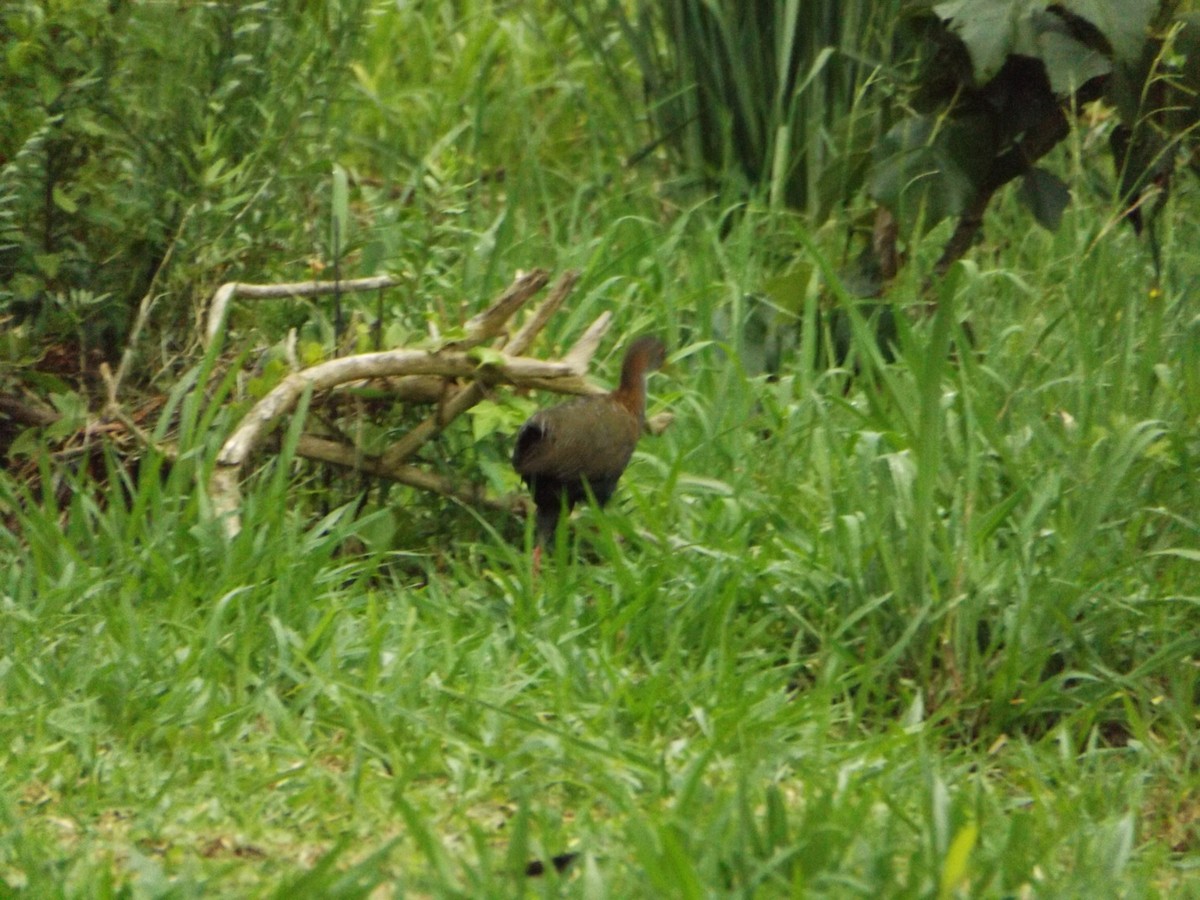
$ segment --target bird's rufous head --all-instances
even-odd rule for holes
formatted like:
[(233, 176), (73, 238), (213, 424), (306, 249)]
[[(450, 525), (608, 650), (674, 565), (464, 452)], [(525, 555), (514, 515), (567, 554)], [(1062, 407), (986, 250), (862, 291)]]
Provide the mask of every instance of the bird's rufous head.
[(647, 372), (661, 370), (666, 358), (666, 349), (662, 341), (653, 336), (642, 336), (633, 342), (626, 352), (622, 368), (622, 384), (626, 385), (644, 378)]

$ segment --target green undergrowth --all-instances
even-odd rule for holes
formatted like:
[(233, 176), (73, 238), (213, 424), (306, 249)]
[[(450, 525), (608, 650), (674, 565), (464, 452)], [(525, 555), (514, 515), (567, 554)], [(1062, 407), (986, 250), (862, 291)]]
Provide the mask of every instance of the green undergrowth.
[[(1166, 277), (1155, 285), (1148, 253), (1100, 197), (1079, 196), (1054, 236), (1034, 229), (1015, 204), (998, 203), (985, 243), (937, 287), (934, 315), (900, 318), (893, 362), (885, 360), (841, 284), (841, 240), (781, 211), (689, 193), (649, 162), (628, 170), (608, 138), (623, 115), (573, 53), (548, 55), (543, 40), (578, 41), (563, 23), (515, 16), (496, 31), (471, 17), (453, 48), (434, 26), (410, 36), (408, 65), (450, 80), (441, 94), (382, 64), (386, 27), (365, 54), (351, 165), (364, 167), (401, 119), (414, 146), (471, 125), (416, 162), (408, 145), (388, 163), (420, 189), (421, 208), (392, 204), (362, 187), (364, 243), (404, 261), (420, 296), (486, 298), (521, 268), (582, 269), (580, 286), (538, 350), (567, 345), (603, 310), (616, 317), (596, 367), (611, 382), (628, 335), (654, 330), (672, 347), (669, 370), (650, 379), (650, 411), (675, 415), (664, 435), (644, 438), (610, 508), (577, 512), (535, 576), (522, 522), (399, 489), (334, 490), (294, 454), (301, 415), (246, 479), (241, 531), (230, 539), (210, 514), (205, 487), (219, 445), (248, 401), (233, 373), (207, 392), (216, 354), (178, 383), (153, 437), (178, 439), (172, 464), (147, 454), (134, 469), (108, 451), (90, 469), (44, 453), (37, 480), (0, 476), (0, 890), (37, 897), (355, 896), (1184, 897), (1200, 877), (1197, 687), (1200, 661), (1200, 332), (1194, 191), (1171, 199), (1162, 235)], [(511, 428), (473, 438), (463, 421), (436, 442), (447, 470), (507, 491), (520, 488), (507, 466)], [(915, 306), (940, 243), (917, 245), (890, 297)], [(824, 364), (827, 309), (849, 316), (852, 354), (840, 367)], [(506, 114), (522, 136), (491, 147)], [(505, 79), (532, 87), (502, 108)], [(550, 859), (576, 854), (560, 875)]]
[[(287, 452), (249, 480), (242, 532), (230, 541), (208, 515), (201, 489), (223, 426), (192, 430), (191, 449), (171, 468), (147, 459), (133, 476), (112, 463), (104, 490), (82, 474), (36, 497), (6, 478), (3, 498), (20, 525), (4, 539), (2, 675), (4, 882), (39, 896), (161, 896), (305, 889), (358, 896), (377, 883), (428, 895), (505, 896), (530, 890), (610, 896), (736, 893), (887, 896), (1168, 894), (1189, 881), (1196, 843), (1196, 323), (1179, 288), (1151, 295), (1143, 255), (1123, 234), (1089, 248), (1082, 214), (1066, 236), (1028, 238), (1004, 268), (973, 263), (948, 280), (938, 315), (900, 331), (898, 361), (882, 366), (862, 340), (857, 372), (803, 367), (808, 338), (775, 375), (746, 373), (735, 344), (706, 321), (763, 277), (753, 234), (770, 224), (797, 232), (798, 223), (748, 215), (723, 242), (702, 211), (646, 265), (677, 270), (691, 313), (678, 319), (674, 365), (652, 381), (652, 408), (676, 415), (665, 436), (644, 439), (611, 510), (578, 514), (535, 578), (518, 525), (456, 512), (462, 533), (406, 549), (362, 543), (389, 508), (361, 515), (355, 503), (309, 516)], [(566, 873), (527, 883), (525, 864), (569, 852), (581, 854)], [(214, 414), (198, 402), (184, 416)]]

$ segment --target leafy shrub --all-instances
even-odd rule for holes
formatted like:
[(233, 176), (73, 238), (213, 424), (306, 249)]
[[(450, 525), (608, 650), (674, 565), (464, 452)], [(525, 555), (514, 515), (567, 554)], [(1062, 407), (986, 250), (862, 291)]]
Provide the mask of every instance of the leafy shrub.
[(184, 268), (159, 313), (174, 323), (187, 313), (191, 282), (219, 279), (220, 270), (261, 259), (276, 233), (301, 223), (308, 192), (287, 190), (279, 172), (290, 171), (314, 184), (314, 166), (328, 172), (330, 137), (321, 129), (322, 112), (338, 94), (346, 49), (361, 17), (363, 3), (322, 4), (295, 14), (269, 4), (138, 4), (92, 1), (46, 5), (28, 0), (6, 5), (2, 26), (11, 37), (0, 65), (0, 309), (32, 323), (37, 335), (78, 340), (111, 354), (127, 334), (133, 310), (172, 265)]
[(903, 233), (929, 228), (949, 217), (958, 223), (939, 264), (942, 270), (966, 251), (980, 229), (984, 213), (997, 190), (1020, 178), (1019, 197), (1040, 224), (1054, 230), (1070, 197), (1068, 186), (1058, 175), (1036, 164), (1071, 133), (1069, 117), (1087, 103), (1103, 98), (1116, 114), (1110, 142), (1119, 183), (1116, 194), (1137, 230), (1143, 225), (1141, 208), (1153, 187), (1161, 201), (1179, 150), (1191, 148), (1200, 116), (1200, 18), (1174, 16), (1178, 3), (1142, 0), (1116, 5), (1030, 3), (1026, 0), (961, 0), (938, 4), (915, 19), (925, 57), (911, 95), (912, 113), (894, 126), (881, 142), (870, 182), (871, 195), (898, 218)]

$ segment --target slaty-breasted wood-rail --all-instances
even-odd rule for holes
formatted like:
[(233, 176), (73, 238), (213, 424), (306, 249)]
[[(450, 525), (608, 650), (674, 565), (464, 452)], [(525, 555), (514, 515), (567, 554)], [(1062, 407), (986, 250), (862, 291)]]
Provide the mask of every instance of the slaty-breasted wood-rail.
[(514, 467), (531, 490), (536, 507), (536, 537), (535, 560), (540, 558), (541, 548), (552, 541), (560, 515), (591, 495), (600, 506), (608, 501), (629, 462), (644, 427), (647, 373), (661, 368), (665, 358), (664, 344), (655, 337), (645, 336), (634, 341), (625, 354), (619, 387), (607, 394), (580, 398), (536, 413), (519, 429), (512, 459)]

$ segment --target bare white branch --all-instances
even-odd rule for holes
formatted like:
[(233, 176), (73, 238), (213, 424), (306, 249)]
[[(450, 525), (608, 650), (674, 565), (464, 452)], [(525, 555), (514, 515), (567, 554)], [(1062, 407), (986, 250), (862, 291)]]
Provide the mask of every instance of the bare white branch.
[[(500, 383), (570, 394), (597, 394), (605, 391), (586, 377), (592, 359), (611, 321), (611, 313), (600, 315), (561, 360), (546, 361), (523, 356), (578, 281), (578, 272), (566, 272), (521, 328), (508, 338), (504, 331), (515, 312), (549, 281), (542, 269), (519, 275), (488, 309), (472, 318), (457, 335), (434, 349), (397, 349), (334, 359), (288, 375), (246, 414), (220, 450), (208, 487), (214, 510), (231, 536), (240, 529), (240, 470), (273, 427), (294, 409), (307, 390), (315, 394), (372, 381), (389, 384), (398, 400), (436, 402), (436, 410), (378, 457), (367, 456), (351, 444), (306, 434), (301, 436), (296, 451), (304, 457), (356, 469), (466, 502), (513, 511), (526, 505), (520, 498), (490, 498), (477, 489), (465, 488), (407, 462), (428, 441)], [(326, 293), (333, 289), (331, 283), (309, 283), (301, 285), (223, 285), (214, 298), (208, 326), (210, 340), (218, 331), (233, 296), (272, 297)], [(361, 279), (339, 285), (343, 290), (383, 287), (396, 283), (389, 279)], [(670, 414), (661, 414), (648, 422), (648, 429), (658, 434), (670, 422)], [(488, 339), (494, 341), (492, 351), (472, 350)]]
[(303, 297), (327, 295), (336, 292), (359, 292), (393, 287), (401, 283), (400, 279), (393, 276), (375, 276), (366, 278), (337, 281), (313, 281), (294, 283), (266, 284), (251, 284), (232, 282), (221, 285), (215, 293), (210, 304), (204, 336), (204, 346), (210, 345), (223, 327), (230, 302), (235, 298), (252, 299), (276, 299), (296, 296)]

